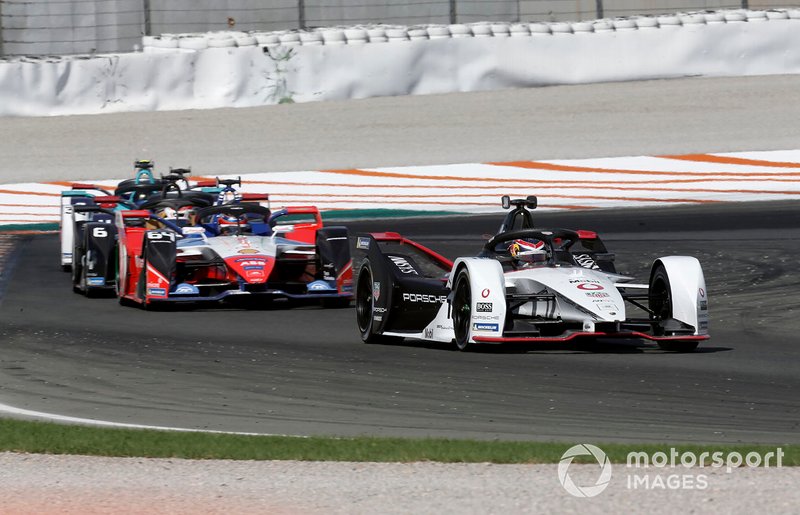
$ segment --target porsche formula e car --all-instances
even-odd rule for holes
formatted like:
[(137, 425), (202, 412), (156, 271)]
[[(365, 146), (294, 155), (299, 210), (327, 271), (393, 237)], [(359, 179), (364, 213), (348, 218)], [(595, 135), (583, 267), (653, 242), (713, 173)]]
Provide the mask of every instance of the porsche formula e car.
[(197, 225), (189, 225), (159, 217), (146, 210), (119, 211), (116, 215), (116, 223), (119, 233), (119, 269), (117, 281), (117, 293), (121, 303), (135, 303), (146, 307), (171, 302), (199, 302), (249, 298), (320, 299), (325, 307), (342, 307), (348, 305), (352, 297), (352, 271), (347, 229), (343, 227), (324, 227), (316, 207), (291, 207), (274, 212), (252, 201), (201, 208), (196, 212)]
[(642, 284), (616, 272), (612, 257), (596, 232), (561, 229), (534, 228), (528, 207), (535, 206), (535, 197), (513, 201), (504, 197), (504, 207), (517, 206), (506, 218), (499, 233), (491, 238), (476, 257), (462, 257), (453, 262), (425, 247), (394, 233), (366, 234), (357, 236), (355, 261), (359, 264), (356, 282), (356, 316), (362, 339), (367, 343), (413, 338), (444, 342), (454, 341), (460, 350), (468, 350), (479, 344), (497, 344), (511, 342), (565, 342), (577, 339), (632, 339), (653, 341), (666, 350), (684, 351), (693, 350), (699, 342), (708, 339), (708, 312), (706, 287), (701, 266), (695, 258), (684, 256), (660, 257), (653, 262), (648, 280)]

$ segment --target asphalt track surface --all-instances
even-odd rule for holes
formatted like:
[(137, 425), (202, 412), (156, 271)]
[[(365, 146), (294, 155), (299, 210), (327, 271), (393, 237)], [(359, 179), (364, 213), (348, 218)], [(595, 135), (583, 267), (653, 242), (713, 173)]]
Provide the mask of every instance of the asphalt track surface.
[(705, 78), (553, 87), (426, 96), (379, 98), (351, 101), (284, 105), (242, 109), (227, 109), (32, 118), (3, 118), (0, 124), (0, 183), (64, 180), (127, 178), (131, 175), (133, 159), (154, 158), (158, 168), (191, 166), (197, 174), (216, 174), (444, 164), (472, 162), (610, 157), (616, 156), (796, 149), (800, 124), (800, 75), (734, 78)]
[[(287, 434), (424, 436), (572, 441), (662, 441), (800, 443), (800, 354), (797, 315), (800, 311), (797, 250), (800, 246), (800, 206), (790, 202), (716, 205), (628, 211), (624, 210), (538, 214), (538, 225), (598, 230), (616, 255), (619, 270), (644, 277), (654, 256), (692, 254), (703, 262), (709, 292), (712, 338), (693, 353), (677, 354), (640, 344), (526, 346), (508, 345), (471, 353), (456, 352), (452, 345), (409, 341), (395, 345), (365, 345), (358, 339), (353, 308), (328, 310), (313, 306), (290, 309), (203, 309), (150, 312), (118, 305), (114, 299), (88, 299), (70, 292), (69, 277), (57, 267), (57, 238), (52, 235), (23, 237), (0, 309), (0, 402), (24, 409), (117, 422), (232, 431)], [(351, 224), (352, 230), (397, 230), (449, 256), (473, 254), (500, 223), (497, 216), (360, 222)]]

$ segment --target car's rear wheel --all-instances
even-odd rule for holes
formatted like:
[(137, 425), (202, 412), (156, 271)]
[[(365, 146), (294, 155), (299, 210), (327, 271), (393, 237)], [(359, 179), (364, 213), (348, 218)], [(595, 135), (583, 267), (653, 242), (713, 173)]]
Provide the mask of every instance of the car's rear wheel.
[(452, 308), (452, 315), (456, 344), (459, 350), (464, 351), (472, 350), (474, 344), (470, 342), (471, 312), (471, 289), (469, 273), (466, 268), (462, 268), (458, 273), (456, 278), (454, 292)]
[[(671, 293), (671, 288), (668, 274), (664, 266), (659, 264), (652, 274), (649, 292), (649, 306), (655, 320), (659, 321), (670, 320), (673, 316), (673, 303)], [(699, 342), (690, 340), (677, 340), (661, 341), (657, 342), (660, 348), (664, 350), (676, 352), (690, 352), (697, 348)], [(656, 336), (674, 336), (663, 329), (663, 327), (656, 324), (655, 329)]]
[(369, 260), (365, 260), (359, 271), (356, 286), (356, 313), (357, 323), (363, 343), (390, 343), (402, 341), (402, 338), (386, 336), (375, 332), (374, 322), (375, 312), (375, 306), (373, 272)]

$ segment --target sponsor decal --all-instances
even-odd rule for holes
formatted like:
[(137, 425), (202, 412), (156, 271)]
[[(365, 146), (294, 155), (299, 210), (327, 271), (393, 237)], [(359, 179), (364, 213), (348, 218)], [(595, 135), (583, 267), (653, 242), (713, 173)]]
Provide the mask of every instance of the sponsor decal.
[(499, 321), (501, 316), (497, 315), (472, 315), (472, 319), (474, 320), (491, 321)]
[(329, 284), (324, 281), (317, 280), (308, 284), (307, 287), (308, 291), (326, 291), (335, 290)]
[(451, 331), (453, 330), (453, 326), (451, 325), (446, 325), (438, 324), (437, 323), (436, 328), (442, 330), (447, 330)]
[(581, 290), (595, 291), (604, 289), (604, 287), (599, 284), (587, 283), (579, 283), (581, 284), (577, 284), (577, 288)]
[(432, 328), (425, 328), (424, 331), (424, 338), (429, 339), (433, 338), (433, 334), (434, 332)]
[(570, 285), (571, 284), (580, 283), (588, 283), (601, 284), (601, 281), (592, 279), (587, 279), (581, 278), (583, 279), (573, 279), (569, 280)]
[(701, 298), (705, 298), (706, 297), (706, 293), (704, 289), (703, 288), (699, 288), (698, 291), (698, 293)]
[(574, 254), (575, 259), (581, 267), (591, 269), (600, 269), (600, 268), (595, 261), (590, 255), (586, 254)]
[(707, 301), (700, 301), (699, 304), (699, 309), (702, 311), (707, 311), (708, 309), (707, 305)]
[(386, 309), (388, 308), (375, 306), (372, 310), (376, 313), (384, 313), (388, 310)]
[(489, 323), (473, 323), (473, 330), (478, 331), (492, 331), (497, 332), (499, 329), (499, 324)]
[(267, 261), (265, 258), (255, 257), (241, 257), (233, 259), (233, 262), (241, 266), (265, 266)]
[(418, 275), (417, 271), (414, 268), (404, 257), (398, 256), (389, 256), (389, 258), (397, 267), (403, 274), (413, 274)]
[(487, 289), (483, 289), (481, 293), (482, 298), (486, 298), (491, 294), (490, 289), (486, 288)]
[(591, 291), (593, 292), (585, 292), (585, 295), (589, 297), (596, 298), (607, 298), (611, 296), (607, 293), (603, 292), (597, 292)]
[(367, 237), (358, 237), (357, 240), (356, 244), (356, 248), (366, 250), (368, 250), (370, 245), (370, 239)]
[(182, 283), (177, 286), (173, 292), (173, 294), (182, 295), (199, 295), (199, 290), (196, 286), (186, 283)]
[(88, 285), (93, 286), (101, 286), (105, 285), (105, 278), (101, 277), (89, 277), (91, 278), (87, 278)]
[(147, 295), (152, 296), (158, 296), (162, 297), (166, 296), (166, 290), (163, 288), (148, 288), (147, 291)]
[(479, 312), (492, 312), (493, 310), (493, 306), (491, 302), (477, 302), (476, 305), (476, 311)]
[(376, 302), (380, 297), (381, 288), (380, 287), (380, 282), (374, 282), (373, 285), (373, 297)]
[(423, 303), (444, 303), (447, 299), (447, 297), (443, 295), (417, 294), (419, 293), (403, 293), (403, 300), (414, 303), (420, 302)]
[(383, 318), (383, 316), (381, 315), (375, 315), (374, 317), (373, 315), (373, 320), (377, 322), (381, 322)]
[(237, 250), (237, 253), (242, 254), (258, 254), (259, 252), (258, 250), (251, 248), (244, 248)]

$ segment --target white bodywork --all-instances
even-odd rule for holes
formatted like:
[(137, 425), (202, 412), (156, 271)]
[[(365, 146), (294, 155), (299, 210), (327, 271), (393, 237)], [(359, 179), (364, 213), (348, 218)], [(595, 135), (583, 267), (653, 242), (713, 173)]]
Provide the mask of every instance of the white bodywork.
[[(500, 263), (493, 258), (457, 258), (448, 279), (447, 285), (452, 292), (461, 269), (468, 269), (471, 288), (471, 317), (469, 341), (474, 343), (473, 336), (503, 337), (508, 293), (555, 295), (555, 300), (528, 301), (518, 308), (520, 314), (531, 315), (582, 323), (584, 332), (593, 332), (597, 322), (625, 322), (627, 315), (626, 304), (619, 289), (648, 291), (649, 285), (632, 283), (630, 277), (575, 266), (535, 267), (505, 273)], [(669, 276), (674, 318), (695, 328), (694, 336), (708, 334), (707, 293), (703, 273), (697, 258), (683, 256), (661, 257), (653, 263), (653, 269), (661, 263)], [(384, 332), (389, 335), (447, 342), (455, 340), (449, 300), (443, 303), (433, 321), (420, 333)]]
[(75, 221), (84, 221), (88, 219), (88, 215), (81, 213), (74, 213), (74, 206), (70, 196), (62, 196), (60, 210), (60, 231), (61, 263), (62, 266), (67, 266), (72, 264), (72, 259), (74, 240), (74, 225)]

